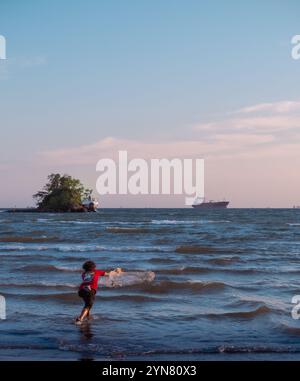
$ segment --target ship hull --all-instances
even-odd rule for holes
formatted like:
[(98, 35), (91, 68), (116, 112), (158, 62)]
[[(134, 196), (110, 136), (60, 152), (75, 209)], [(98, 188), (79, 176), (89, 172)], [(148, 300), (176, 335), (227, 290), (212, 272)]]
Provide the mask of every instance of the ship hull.
[(198, 204), (192, 205), (193, 208), (202, 209), (225, 209), (228, 207), (229, 203), (229, 201), (221, 201), (217, 202), (205, 202)]

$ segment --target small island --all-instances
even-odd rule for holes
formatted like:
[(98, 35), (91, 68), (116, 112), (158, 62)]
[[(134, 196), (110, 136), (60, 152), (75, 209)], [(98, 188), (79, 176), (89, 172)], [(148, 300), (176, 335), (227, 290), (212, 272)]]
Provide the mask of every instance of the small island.
[(32, 196), (36, 200), (37, 206), (36, 208), (21, 208), (9, 210), (9, 212), (32, 212), (55, 213), (82, 212), (95, 212), (97, 208), (98, 204), (97, 200), (92, 197), (92, 190), (85, 188), (80, 180), (74, 178), (66, 174), (62, 175), (58, 174), (50, 174), (48, 177), (48, 181), (42, 190)]

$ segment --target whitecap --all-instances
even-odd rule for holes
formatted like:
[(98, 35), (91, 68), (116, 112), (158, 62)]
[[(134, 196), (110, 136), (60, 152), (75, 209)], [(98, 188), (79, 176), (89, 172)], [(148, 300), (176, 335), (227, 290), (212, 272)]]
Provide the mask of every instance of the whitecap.
[(0, 250), (7, 251), (43, 251), (52, 250), (62, 252), (96, 252), (101, 251), (116, 252), (170, 252), (174, 251), (174, 247), (162, 246), (112, 246), (90, 245), (52, 245), (50, 244), (46, 246), (26, 244), (27, 245), (0, 245)]
[(155, 277), (155, 273), (151, 271), (131, 271), (127, 272), (122, 273), (109, 275), (108, 277), (101, 277), (98, 284), (108, 287), (123, 287), (140, 284), (145, 283), (149, 283), (153, 281)]

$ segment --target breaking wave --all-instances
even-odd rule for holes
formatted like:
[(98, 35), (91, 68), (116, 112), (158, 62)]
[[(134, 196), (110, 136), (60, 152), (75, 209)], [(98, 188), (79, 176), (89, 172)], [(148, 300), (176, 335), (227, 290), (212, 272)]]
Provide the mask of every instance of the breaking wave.
[(26, 265), (16, 269), (16, 271), (29, 272), (55, 272), (59, 271), (68, 272), (79, 272), (83, 271), (79, 268), (77, 267), (71, 267), (73, 268), (61, 266), (47, 265), (43, 265), (33, 264), (31, 265)]
[(99, 278), (99, 284), (108, 287), (123, 287), (135, 285), (145, 283), (149, 283), (153, 281), (155, 277), (155, 273), (151, 271), (130, 271), (128, 272), (124, 272), (120, 274), (116, 274), (110, 275), (107, 277), (103, 277)]
[(101, 251), (116, 252), (171, 252), (175, 249), (173, 247), (155, 246), (117, 246), (85, 245), (49, 245), (45, 246), (39, 245), (29, 245), (1, 245), (0, 250), (5, 251), (45, 251), (49, 250), (61, 252), (97, 252)]
[(0, 288), (18, 288), (22, 289), (27, 288), (50, 289), (58, 289), (77, 288), (78, 286), (77, 284), (65, 283), (65, 284), (46, 282), (37, 282), (35, 283), (2, 283), (0, 284)]
[(160, 225), (171, 224), (194, 224), (200, 221), (190, 220), (170, 220), (164, 219), (166, 220), (151, 220), (151, 223), (154, 224)]
[(171, 224), (196, 224), (215, 223), (228, 223), (231, 221), (227, 220), (175, 220), (166, 219), (162, 220), (151, 220), (151, 223), (154, 224), (162, 225)]

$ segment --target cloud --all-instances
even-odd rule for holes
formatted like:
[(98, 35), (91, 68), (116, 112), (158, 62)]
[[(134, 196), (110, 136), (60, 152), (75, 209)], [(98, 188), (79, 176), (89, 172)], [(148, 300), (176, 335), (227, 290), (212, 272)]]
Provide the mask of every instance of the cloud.
[(281, 101), (283, 102), (267, 103), (263, 103), (248, 107), (235, 111), (225, 118), (219, 121), (194, 125), (193, 128), (194, 131), (211, 137), (219, 133), (234, 134), (234, 133), (243, 134), (270, 134), (273, 136), (274, 140), (289, 137), (299, 131), (300, 125), (300, 101)]
[[(34, 173), (32, 180), (24, 179), (24, 192), (14, 192), (15, 199), (25, 192), (29, 196), (41, 187), (47, 174), (55, 171), (74, 175), (93, 188), (97, 178), (96, 165), (99, 159), (106, 158), (118, 159), (118, 150), (127, 150), (129, 158), (143, 158), (147, 160), (154, 158), (204, 158), (206, 175), (205, 183), (206, 197), (213, 199), (228, 197), (234, 207), (261, 207), (270, 206), (285, 207), (299, 204), (300, 184), (298, 172), (300, 165), (300, 109), (297, 102), (284, 101), (251, 106), (226, 115), (220, 120), (194, 126), (192, 139), (176, 139), (149, 141), (117, 138), (110, 136), (88, 144), (40, 152), (34, 158), (34, 162), (20, 173), (19, 169), (6, 171), (4, 176), (16, 176), (7, 182), (8, 190), (2, 189), (9, 200), (13, 191), (12, 184), (17, 184), (25, 173)], [(147, 200), (141, 197), (141, 201), (136, 197), (132, 200), (109, 196), (100, 198), (102, 205), (111, 207), (120, 206), (182, 206), (184, 202), (168, 199)]]
[(224, 131), (226, 133), (236, 133), (234, 132), (249, 134), (247, 133), (251, 132), (255, 134), (266, 133), (275, 133), (281, 131), (286, 131), (292, 129), (299, 129), (300, 125), (300, 115), (297, 114), (293, 115), (269, 115), (259, 116), (235, 117), (216, 122), (209, 123), (205, 124), (199, 124), (193, 127), (195, 132), (201, 132), (205, 134), (209, 134), (213, 137), (216, 133)]
[(143, 141), (120, 139), (108, 137), (92, 144), (77, 147), (43, 152), (39, 153), (39, 161), (49, 163), (60, 166), (71, 165), (95, 165), (99, 159), (106, 158), (110, 158), (117, 159), (118, 151), (125, 150), (128, 152), (129, 158), (143, 158), (147, 160), (154, 158), (186, 158), (190, 157), (199, 158), (217, 158), (237, 156), (238, 154), (245, 153), (266, 145), (274, 141), (273, 135), (238, 134), (216, 134), (213, 141), (198, 140), (180, 141), (160, 142), (148, 143)]
[(236, 113), (240, 113), (244, 114), (262, 112), (266, 111), (276, 113), (286, 113), (294, 111), (300, 111), (300, 101), (280, 101), (282, 102), (267, 103), (263, 103), (243, 108), (235, 112)]
[(222, 120), (193, 126), (194, 138), (189, 140), (176, 140), (147, 142), (139, 140), (122, 139), (113, 137), (107, 137), (96, 142), (76, 147), (43, 152), (39, 154), (41, 160), (58, 165), (95, 165), (99, 159), (108, 157), (117, 158), (118, 150), (127, 150), (131, 158), (138, 157), (147, 159), (164, 157), (168, 158), (175, 157), (203, 157), (208, 159), (213, 158), (219, 159), (224, 158), (231, 158), (273, 155), (280, 151), (282, 155), (286, 149), (286, 155), (296, 155), (300, 145), (299, 135), (300, 127), (300, 102), (292, 101), (284, 101), (275, 103), (264, 103), (244, 108), (227, 117)]
[(94, 143), (73, 148), (69, 148), (51, 151), (41, 152), (39, 156), (48, 162), (71, 164), (92, 164), (96, 165), (97, 161), (102, 158), (116, 158), (119, 150), (127, 150), (130, 157), (132, 158), (137, 157), (147, 159), (165, 157), (188, 157), (197, 155), (200, 156), (205, 152), (216, 151), (217, 149), (213, 144), (199, 141), (181, 141), (159, 142), (150, 143), (138, 140), (120, 139), (112, 137), (107, 137)]

